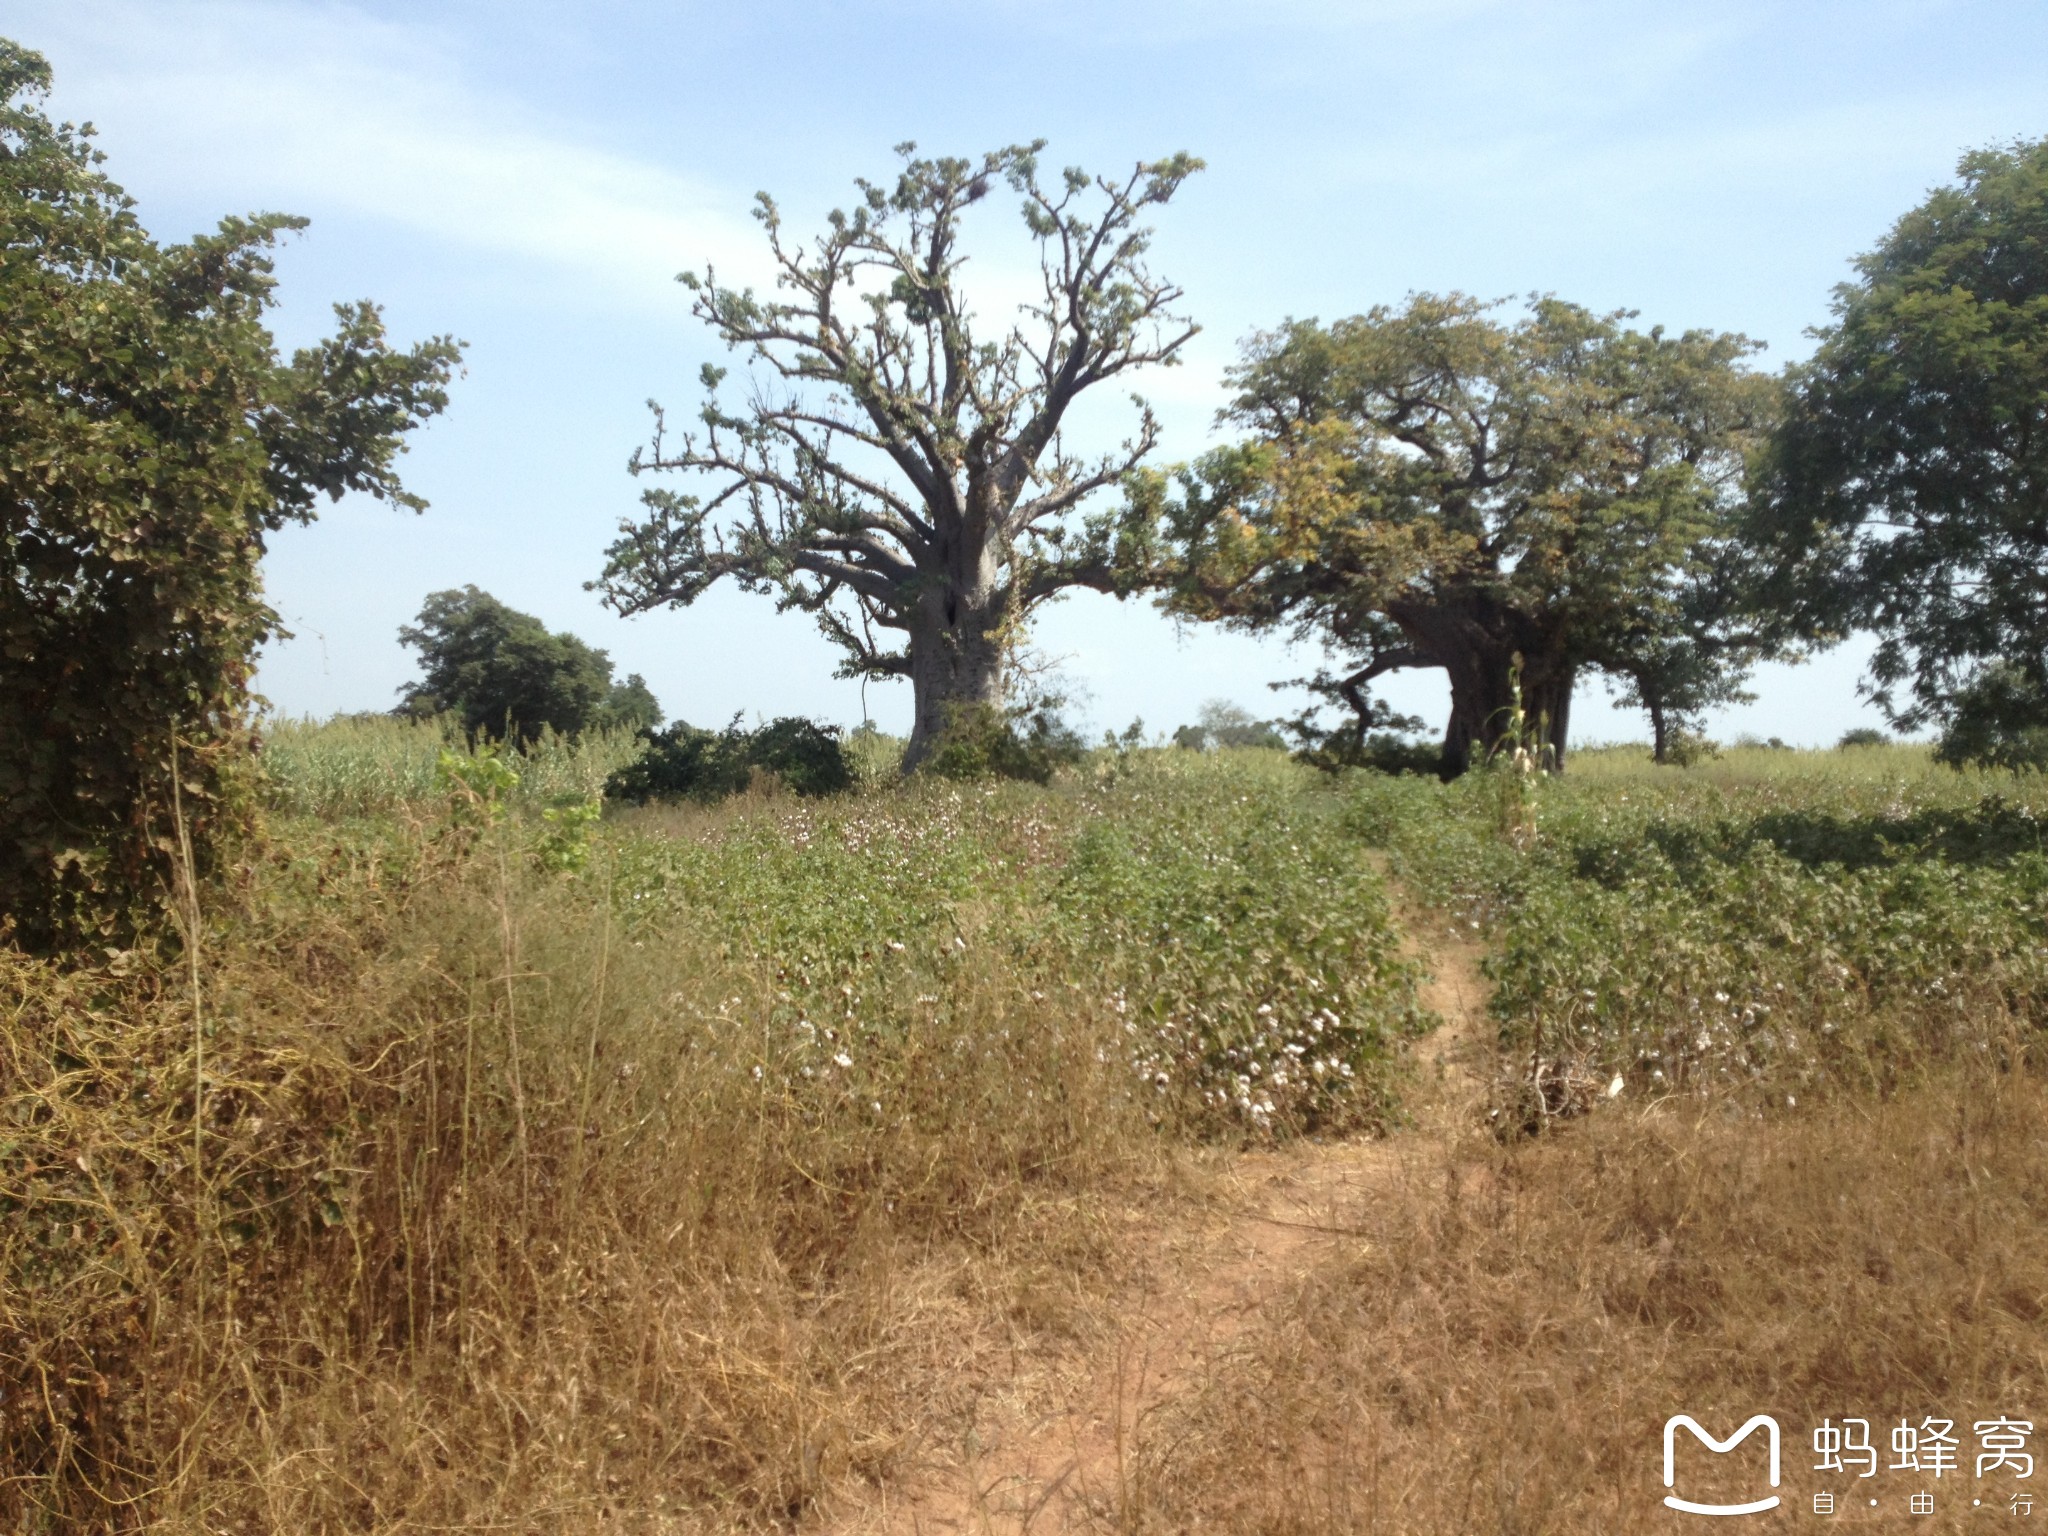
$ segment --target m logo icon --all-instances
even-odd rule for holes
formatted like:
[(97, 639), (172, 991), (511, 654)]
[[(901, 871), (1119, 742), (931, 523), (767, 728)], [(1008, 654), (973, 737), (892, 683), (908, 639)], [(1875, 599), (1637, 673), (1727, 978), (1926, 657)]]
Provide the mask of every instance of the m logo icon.
[[(1726, 1440), (1715, 1440), (1696, 1420), (1682, 1413), (1667, 1420), (1663, 1430), (1663, 1480), (1667, 1488), (1673, 1487), (1676, 1479), (1675, 1454), (1675, 1432), (1682, 1425), (1713, 1453), (1727, 1453), (1761, 1426), (1767, 1430), (1770, 1486), (1775, 1489), (1780, 1483), (1780, 1427), (1770, 1415), (1759, 1414), (1751, 1418)], [(1667, 1495), (1663, 1502), (1669, 1507), (1685, 1512), (1707, 1515), (1740, 1515), (1763, 1512), (1779, 1506), (1780, 1498), (1775, 1494), (1762, 1499), (1738, 1504), (1704, 1504)]]

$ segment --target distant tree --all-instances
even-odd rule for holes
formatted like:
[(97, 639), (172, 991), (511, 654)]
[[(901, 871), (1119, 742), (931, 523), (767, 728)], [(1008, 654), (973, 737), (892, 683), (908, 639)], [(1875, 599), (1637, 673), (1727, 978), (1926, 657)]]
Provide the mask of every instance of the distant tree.
[[(1775, 383), (1740, 366), (1755, 344), (1729, 334), (1641, 332), (1557, 299), (1537, 298), (1519, 323), (1503, 324), (1471, 298), (1424, 296), (1331, 325), (1297, 321), (1253, 341), (1229, 379), (1239, 392), (1225, 415), (1254, 435), (1180, 473), (1177, 493), (1165, 476), (1138, 476), (1133, 500), (1162, 520), (1182, 562), (1172, 603), (1180, 612), (1255, 629), (1285, 627), (1350, 655), (1357, 666), (1325, 687), (1354, 704), (1360, 734), (1385, 728), (1366, 689), (1380, 675), (1403, 668), (1444, 668), (1453, 695), (1441, 771), (1462, 772), (1474, 744), (1490, 752), (1506, 727), (1517, 669), (1530, 722), (1540, 720), (1561, 766), (1575, 678), (1590, 667), (1638, 678), (1668, 704), (1679, 678), (1659, 671), (1651, 656), (1703, 645), (1714, 624), (1681, 600), (1736, 536), (1748, 452), (1771, 416)], [(1700, 673), (1726, 676), (1732, 648), (1694, 657)]]
[(1844, 732), (1835, 745), (1837, 750), (1848, 750), (1889, 745), (1891, 738), (1882, 730), (1871, 727), (1856, 727)]
[(613, 683), (604, 699), (593, 712), (587, 724), (591, 728), (629, 732), (652, 732), (663, 720), (663, 711), (641, 674), (632, 673), (622, 682)]
[(1179, 727), (1174, 736), (1175, 745), (1199, 749), (1257, 747), (1285, 750), (1287, 743), (1276, 723), (1258, 719), (1242, 707), (1226, 700), (1212, 699), (1200, 706), (1196, 725)]
[(1879, 636), (1867, 690), (1901, 729), (1984, 705), (1986, 688), (2014, 704), (2013, 677), (2037, 694), (2048, 688), (2048, 139), (1965, 155), (1957, 184), (1941, 187), (1897, 222), (1879, 247), (1856, 260), (1857, 278), (1836, 289), (1833, 316), (1811, 361), (1794, 371), (1793, 403), (1776, 437), (1772, 488), (1762, 533), (1781, 561), (1780, 600), (1815, 629), (1870, 628)]
[(414, 625), (400, 627), (400, 642), (419, 651), (424, 676), (403, 689), (399, 713), (418, 715), (454, 714), (468, 734), (494, 739), (508, 736), (523, 747), (546, 729), (571, 734), (594, 725), (639, 729), (659, 723), (660, 707), (638, 674), (615, 685), (609, 655), (566, 632), (550, 632), (539, 618), (511, 608), (473, 585), (429, 594)]
[[(1148, 270), (1145, 210), (1165, 204), (1201, 162), (1183, 154), (1141, 165), (1119, 182), (1068, 169), (1055, 189), (1040, 185), (1037, 144), (1000, 149), (980, 159), (919, 159), (907, 143), (893, 189), (864, 181), (852, 212), (835, 211), (813, 247), (785, 244), (779, 208), (764, 192), (757, 199), (783, 297), (760, 298), (687, 273), (696, 315), (757, 367), (745, 405), (729, 408), (716, 393), (725, 370), (705, 365), (702, 431), (671, 440), (658, 406), (653, 444), (632, 460), (634, 473), (685, 471), (704, 492), (646, 491), (644, 520), (624, 525), (597, 585), (621, 614), (690, 603), (722, 577), (812, 614), (846, 656), (841, 675), (912, 680), (915, 715), (905, 766), (916, 767), (961, 706), (1001, 711), (1008, 654), (1032, 611), (1075, 586), (1124, 595), (1157, 579), (1145, 525), (1083, 507), (1094, 493), (1114, 486), (1153, 449), (1158, 426), (1142, 405), (1135, 435), (1118, 451), (1091, 462), (1062, 447), (1061, 426), (1086, 391), (1146, 366), (1172, 363), (1196, 329), (1172, 311), (1181, 291)], [(992, 336), (978, 331), (960, 284), (962, 216), (1000, 180), (1017, 193), (1040, 260), (1040, 294)]]
[(337, 332), (283, 360), (263, 319), (273, 299), (271, 247), (305, 221), (272, 214), (230, 220), (186, 245), (157, 245), (137, 220), (131, 200), (102, 171), (87, 130), (54, 124), (38, 106), (52, 79), (43, 57), (0, 38), (0, 926), (31, 947), (124, 939), (175, 884), (181, 839), (201, 874), (243, 809), (251, 749), (248, 684), (257, 649), (279, 626), (263, 599), (258, 565), (269, 533), (316, 516), (319, 501), (357, 490), (418, 511), (425, 504), (402, 487), (394, 467), (405, 434), (441, 410), (461, 349), (446, 337), (394, 352), (373, 304), (337, 305)]

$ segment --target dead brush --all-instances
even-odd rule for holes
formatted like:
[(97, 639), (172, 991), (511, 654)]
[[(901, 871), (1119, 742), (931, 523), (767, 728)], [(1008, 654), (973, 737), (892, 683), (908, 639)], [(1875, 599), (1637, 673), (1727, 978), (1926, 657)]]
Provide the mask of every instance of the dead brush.
[[(1932, 1414), (1960, 1425), (2004, 1413), (2032, 1419), (2047, 1396), (2048, 1089), (2031, 1073), (1949, 1062), (1883, 1100), (1842, 1098), (1813, 1111), (1762, 1116), (1722, 1095), (1605, 1109), (1557, 1135), (1502, 1145), (1481, 1137), (1425, 1155), (1350, 1218), (1367, 1235), (1334, 1253), (1212, 1371), (1200, 1390), (1145, 1426), (1129, 1530), (1496, 1532), (1650, 1531), (1676, 1527), (1661, 1502), (1660, 1425), (1678, 1411), (1730, 1428), (1754, 1412), (1772, 1412), (1785, 1427), (1785, 1499), (1797, 1513), (1824, 1482), (1803, 1451), (1821, 1420), (1859, 1414), (1880, 1428)], [(1964, 1529), (1972, 1506), (1960, 1495), (1915, 1529)]]
[[(466, 841), (387, 822), (308, 835), (275, 849), (235, 906), (201, 913), (202, 1009), (176, 956), (67, 971), (0, 950), (0, 1276), (0, 1526), (10, 1531), (329, 1532), (718, 1528), (789, 1521), (841, 1480), (873, 1477), (964, 1405), (962, 1366), (1001, 1346), (1010, 1291), (1034, 1272), (1107, 1273), (1119, 1261), (1091, 1212), (1121, 1181), (1149, 1178), (1161, 1153), (1111, 1047), (1115, 1020), (1083, 993), (1044, 1007), (1043, 980), (990, 953), (904, 977), (861, 1046), (860, 1077), (805, 1078), (767, 1025), (777, 977), (687, 912), (625, 930), (602, 897), (603, 853), (584, 877), (549, 877), (499, 846), (505, 825)], [(946, 1032), (919, 1028), (915, 997), (944, 988)]]

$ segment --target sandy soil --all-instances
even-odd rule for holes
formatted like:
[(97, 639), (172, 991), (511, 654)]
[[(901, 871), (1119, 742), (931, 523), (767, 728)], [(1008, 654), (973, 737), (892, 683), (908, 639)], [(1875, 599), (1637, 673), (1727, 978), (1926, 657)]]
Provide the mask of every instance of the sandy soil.
[(926, 1448), (893, 1485), (844, 1492), (813, 1529), (836, 1536), (1020, 1536), (1114, 1529), (1129, 1503), (1128, 1455), (1137, 1426), (1188, 1390), (1262, 1312), (1340, 1244), (1360, 1241), (1355, 1212), (1398, 1180), (1436, 1177), (1448, 1139), (1474, 1133), (1482, 1087), (1487, 984), (1478, 967), (1483, 950), (1425, 919), (1407, 924), (1408, 933), (1430, 935), (1416, 950), (1430, 971), (1421, 999), (1444, 1023), (1415, 1045), (1423, 1081), (1412, 1097), (1413, 1125), (1382, 1140), (1297, 1143), (1233, 1156), (1217, 1175), (1217, 1195), (1193, 1214), (1132, 1213), (1127, 1230), (1138, 1278), (1081, 1341), (1018, 1357), (1009, 1370), (979, 1386), (974, 1428), (958, 1446)]

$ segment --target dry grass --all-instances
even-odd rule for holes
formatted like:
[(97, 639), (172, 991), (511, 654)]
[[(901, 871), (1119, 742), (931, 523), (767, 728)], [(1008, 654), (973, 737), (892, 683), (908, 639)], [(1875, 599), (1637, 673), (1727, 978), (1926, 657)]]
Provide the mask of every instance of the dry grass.
[[(1400, 1175), (1348, 1217), (1361, 1233), (1270, 1308), (1203, 1385), (1146, 1424), (1120, 1529), (1139, 1531), (1546, 1533), (1680, 1529), (1691, 1519), (1662, 1508), (1660, 1431), (1667, 1416), (1686, 1411), (1724, 1435), (1757, 1411), (1773, 1413), (1785, 1428), (1784, 1518), (1810, 1518), (1814, 1493), (1831, 1488), (1847, 1518), (1903, 1526), (1912, 1492), (1938, 1491), (1937, 1511), (1913, 1530), (1974, 1529), (2026, 1482), (1973, 1477), (1974, 1422), (2004, 1414), (2037, 1421), (2048, 1372), (2048, 1089), (2032, 1074), (1950, 1069), (1882, 1103), (1844, 1103), (1766, 1119), (1701, 1099), (1602, 1113), (1547, 1138), (1503, 1147), (1485, 1138), (1417, 1149)], [(1890, 1468), (1890, 1427), (1931, 1417), (1955, 1420), (1964, 1468), (1939, 1482)], [(1883, 1461), (1869, 1483), (1813, 1471), (1813, 1427), (1852, 1415), (1870, 1419)], [(1730, 1457), (1723, 1483), (1701, 1453), (1681, 1461), (1690, 1497), (1754, 1497), (1762, 1459)]]
[[(686, 916), (628, 927), (579, 887), (419, 836), (370, 845), (346, 840), (256, 877), (261, 894), (206, 948), (203, 1068), (179, 972), (144, 961), (67, 974), (5, 955), (4, 1164), (0, 1331), (0, 1527), (12, 1530), (312, 1531), (681, 1529), (789, 1520), (834, 1480), (882, 1475), (918, 1424), (944, 1420), (947, 1389), (1038, 1270), (1085, 1278), (1111, 1268), (1089, 1216), (1096, 1200), (1151, 1175), (1155, 1142), (1133, 1105), (1127, 1074), (1101, 1056), (1113, 1024), (1081, 1000), (1049, 1018), (1000, 951), (905, 964), (904, 994), (944, 990), (946, 1030), (864, 1034), (859, 1072), (807, 1074), (798, 1047), (767, 1032), (781, 978)], [(202, 1135), (192, 1137), (193, 1077), (204, 1070)]]
[[(1279, 943), (1229, 930), (1163, 961), (1134, 924), (1152, 921), (1145, 860), (1098, 849), (1091, 884), (1065, 880), (1066, 859), (1092, 820), (1181, 814), (1208, 801), (1260, 829), (1286, 824), (1310, 783), (1278, 763), (1041, 790), (920, 787), (824, 806), (764, 792), (712, 811), (644, 812), (600, 833), (580, 874), (546, 872), (543, 823), (407, 799), (373, 820), (279, 820), (232, 883), (206, 892), (190, 948), (63, 968), (0, 952), (0, 1451), (0, 1529), (28, 1532), (682, 1531), (789, 1525), (837, 1488), (877, 1481), (972, 1421), (975, 1381), (1018, 1341), (1074, 1333), (1129, 1268), (1127, 1212), (1181, 1188), (1173, 1107), (1129, 992), (1139, 979), (1280, 1040), (1266, 997), (1344, 1007), (1364, 1110), (1379, 1112), (1374, 1007), (1405, 1025), (1409, 993), (1371, 883), (1312, 931)], [(1222, 847), (1163, 867), (1260, 893)], [(1291, 901), (1329, 903), (1326, 864), (1306, 859)], [(1298, 834), (1344, 847), (1319, 801)], [(1256, 939), (1261, 962), (1248, 970), (1230, 957)]]

